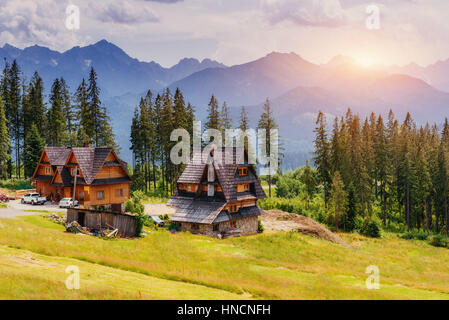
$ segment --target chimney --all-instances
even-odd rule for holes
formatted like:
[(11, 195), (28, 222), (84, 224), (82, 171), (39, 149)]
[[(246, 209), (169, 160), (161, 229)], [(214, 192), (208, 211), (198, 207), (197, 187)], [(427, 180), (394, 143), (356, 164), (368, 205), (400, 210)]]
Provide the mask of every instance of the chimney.
[(214, 183), (215, 179), (215, 175), (213, 163), (209, 163), (208, 166), (208, 197), (213, 197), (214, 195), (214, 190), (215, 186)]

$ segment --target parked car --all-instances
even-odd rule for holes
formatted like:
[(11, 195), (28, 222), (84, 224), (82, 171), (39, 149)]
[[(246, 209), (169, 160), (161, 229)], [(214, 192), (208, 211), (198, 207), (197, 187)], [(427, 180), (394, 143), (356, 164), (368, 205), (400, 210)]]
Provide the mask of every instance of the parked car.
[(148, 219), (153, 221), (157, 226), (162, 227), (165, 225), (165, 222), (157, 216), (153, 216), (149, 215), (148, 218)]
[(63, 198), (59, 203), (59, 207), (62, 208), (78, 207), (79, 205), (78, 201), (77, 200), (73, 201), (72, 198)]
[(21, 199), (21, 203), (24, 204), (30, 204), (34, 205), (38, 204), (43, 205), (47, 200), (47, 198), (45, 197), (41, 197), (39, 193), (32, 193), (28, 194), (25, 194)]
[(9, 197), (5, 195), (1, 194), (0, 195), (0, 202), (7, 202), (9, 201)]

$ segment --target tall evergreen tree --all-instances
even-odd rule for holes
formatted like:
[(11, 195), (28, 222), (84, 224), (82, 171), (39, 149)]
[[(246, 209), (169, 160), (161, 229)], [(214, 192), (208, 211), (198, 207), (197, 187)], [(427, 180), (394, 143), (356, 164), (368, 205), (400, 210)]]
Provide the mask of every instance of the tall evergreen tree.
[(29, 133), (26, 138), (25, 148), (24, 153), (24, 170), (26, 178), (32, 176), (37, 164), (38, 163), (44, 146), (44, 142), (40, 135), (38, 130), (36, 124), (33, 123)]
[(323, 185), (324, 191), (324, 198), (326, 205), (328, 201), (331, 182), (331, 177), (330, 173), (331, 169), (330, 164), (331, 163), (330, 156), (330, 147), (328, 139), (328, 135), (326, 129), (326, 119), (324, 113), (319, 111), (316, 122), (316, 126), (314, 131), (316, 136), (314, 141), (315, 147), (314, 158), (314, 162), (317, 169), (318, 174)]
[(56, 146), (63, 146), (67, 141), (67, 130), (66, 121), (63, 108), (63, 102), (62, 89), (61, 84), (59, 79), (55, 79), (52, 86), (51, 90), (50, 101), (50, 108), (48, 111), (48, 124), (47, 141), (49, 145)]
[(271, 150), (272, 144), (279, 146), (279, 141), (272, 141), (271, 136), (271, 130), (277, 129), (278, 127), (273, 115), (269, 99), (267, 98), (264, 104), (263, 108), (263, 112), (260, 117), (258, 124), (258, 129), (266, 129), (266, 138), (265, 149), (268, 156), (268, 163), (266, 164), (268, 168), (268, 174), (267, 174), (269, 189), (269, 197), (271, 197), (271, 175), (275, 173), (271, 172), (272, 163), (271, 154)]
[(218, 102), (214, 95), (212, 95), (210, 101), (208, 105), (208, 113), (207, 120), (205, 124), (205, 129), (220, 129), (220, 118), (219, 107)]
[(10, 145), (9, 134), (7, 125), (7, 121), (5, 113), (4, 105), (2, 100), (0, 96), (0, 179), (7, 179), (9, 175), (8, 172), (8, 164), (10, 157), (9, 151)]

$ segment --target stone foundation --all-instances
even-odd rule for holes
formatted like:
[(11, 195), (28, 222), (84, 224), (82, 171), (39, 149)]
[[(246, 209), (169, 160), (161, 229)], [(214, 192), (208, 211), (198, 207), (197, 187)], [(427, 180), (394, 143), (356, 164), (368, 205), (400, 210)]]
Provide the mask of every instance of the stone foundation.
[(227, 221), (216, 224), (201, 224), (182, 222), (180, 223), (181, 227), (181, 231), (188, 231), (194, 234), (200, 234), (213, 237), (217, 237), (225, 235), (229, 232), (234, 234), (243, 236), (257, 234), (258, 230), (258, 219), (257, 215), (252, 217), (249, 217)]

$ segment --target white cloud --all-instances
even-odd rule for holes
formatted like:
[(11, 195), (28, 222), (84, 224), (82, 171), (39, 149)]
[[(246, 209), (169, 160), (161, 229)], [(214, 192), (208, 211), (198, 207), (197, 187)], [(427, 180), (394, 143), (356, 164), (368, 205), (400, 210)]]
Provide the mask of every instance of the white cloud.
[(10, 0), (2, 1), (0, 8), (0, 42), (9, 42), (21, 46), (35, 44), (50, 46), (73, 43), (77, 40), (77, 35), (69, 30), (65, 26), (65, 10), (66, 6), (61, 1), (47, 0), (34, 1), (28, 0), (16, 1)]
[(274, 24), (284, 21), (290, 21), (299, 25), (309, 26), (332, 27), (343, 25), (346, 19), (339, 0), (306, 0), (302, 1), (292, 0), (261, 0), (261, 6), (269, 21)]
[(137, 3), (135, 2), (131, 3), (127, 1), (115, 1), (105, 5), (103, 8), (100, 7), (97, 14), (97, 18), (101, 21), (106, 22), (110, 22), (124, 24), (134, 24), (146, 22), (155, 22), (159, 21), (159, 19), (154, 11), (145, 4), (143, 3)]

